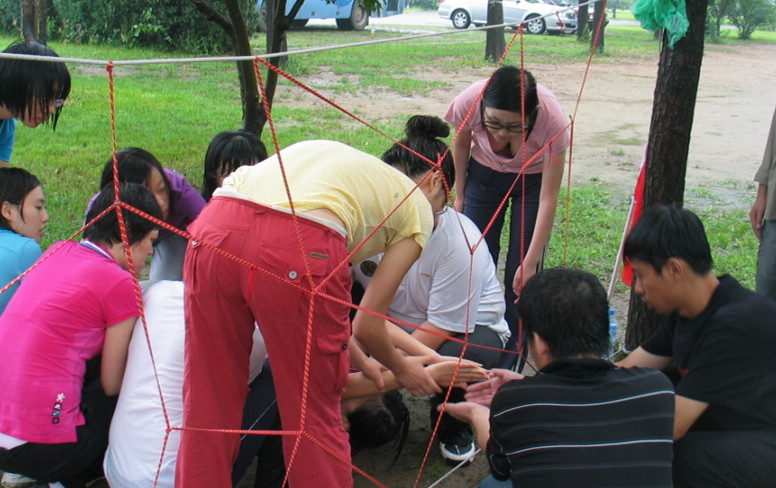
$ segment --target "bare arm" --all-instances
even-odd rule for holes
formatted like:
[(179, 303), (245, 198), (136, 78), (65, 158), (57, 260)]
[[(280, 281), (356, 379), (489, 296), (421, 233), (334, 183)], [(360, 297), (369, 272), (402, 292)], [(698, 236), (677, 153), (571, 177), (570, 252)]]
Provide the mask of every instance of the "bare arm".
[(10, 167), (10, 165), (8, 161), (5, 161), (0, 159), (0, 168), (5, 168)]
[[(395, 373), (401, 383), (416, 397), (442, 391), (424, 369), (422, 361), (404, 357), (394, 346), (383, 318), (358, 310), (353, 322), (354, 336), (367, 352)], [(420, 254), (422, 248), (411, 238), (406, 238), (394, 244), (387, 249), (365, 292), (361, 302), (362, 307), (384, 315), (386, 314), (395, 293), (403, 277)]]
[(112, 396), (119, 393), (123, 379), (127, 360), (129, 342), (137, 319), (138, 318), (134, 317), (108, 327), (106, 331), (105, 339), (102, 351), (101, 366), (101, 382), (103, 389), (107, 395)]
[(408, 355), (417, 356), (437, 357), (438, 356), (435, 350), (422, 343), (399, 326), (391, 322), (387, 322), (386, 327), (388, 328), (389, 334), (396, 348), (401, 350)]
[[(427, 366), (426, 370), (438, 385), (448, 387), (452, 379), (454, 372), (458, 367), (458, 373), (456, 377), (456, 386), (465, 387), (466, 383), (481, 381), (486, 377), (486, 372), (479, 364), (463, 359), (459, 369), (457, 358), (446, 360)], [(342, 395), (342, 399), (356, 398), (374, 395), (383, 391), (392, 391), (402, 387), (395, 374), (390, 371), (382, 371), (382, 379), (386, 390), (378, 390), (376, 383), (361, 372), (351, 373), (348, 378), (348, 382)]]
[(693, 400), (676, 394), (675, 399), (674, 440), (681, 439), (700, 416), (708, 407), (709, 403)]
[(538, 211), (532, 238), (523, 260), (515, 275), (513, 286), (515, 293), (519, 295), (521, 284), (524, 283), (534, 275), (541, 260), (544, 249), (549, 240), (556, 212), (559, 192), (568, 152), (564, 150), (553, 157), (548, 153), (544, 155), (542, 178)]
[(767, 186), (760, 184), (758, 187), (757, 197), (749, 213), (750, 220), (754, 233), (758, 239), (762, 239), (762, 229), (767, 200)]
[(455, 192), (454, 208), (459, 212), (463, 212), (464, 202), (464, 191), (467, 178), (467, 171), (471, 149), (472, 137), (471, 131), (467, 130), (463, 130), (452, 144), (451, 150), (454, 163), (455, 173), (456, 177), (454, 186)]
[(617, 366), (625, 368), (636, 367), (656, 369), (662, 370), (671, 364), (673, 358), (655, 355), (645, 351), (641, 346), (624, 359), (616, 364)]
[(419, 328), (414, 330), (411, 335), (414, 339), (435, 351), (439, 349), (447, 340), (452, 334), (450, 331), (437, 327), (428, 321), (425, 321)]

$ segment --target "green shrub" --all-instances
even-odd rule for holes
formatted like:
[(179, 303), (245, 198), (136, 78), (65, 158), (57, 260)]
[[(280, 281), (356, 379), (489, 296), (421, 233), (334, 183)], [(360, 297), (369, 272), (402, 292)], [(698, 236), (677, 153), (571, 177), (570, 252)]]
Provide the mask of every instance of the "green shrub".
[[(21, 5), (19, 0), (0, 0), (0, 31), (10, 34), (20, 35), (21, 29)], [(7, 46), (2, 46), (0, 50), (4, 49)]]
[(418, 8), (422, 10), (437, 10), (439, 6), (439, 0), (412, 0), (407, 2), (408, 7)]
[[(97, 0), (52, 0), (59, 16), (62, 37), (76, 42), (91, 43), (114, 43), (137, 47), (153, 47), (207, 54), (221, 53), (231, 50), (233, 44), (222, 28), (206, 19), (204, 15), (196, 10), (191, 2), (180, 0), (115, 0), (111, 1)], [(256, 0), (241, 0), (243, 10), (247, 17), (246, 22), (251, 25)], [(218, 10), (222, 8), (221, 2), (212, 1), (211, 5)]]

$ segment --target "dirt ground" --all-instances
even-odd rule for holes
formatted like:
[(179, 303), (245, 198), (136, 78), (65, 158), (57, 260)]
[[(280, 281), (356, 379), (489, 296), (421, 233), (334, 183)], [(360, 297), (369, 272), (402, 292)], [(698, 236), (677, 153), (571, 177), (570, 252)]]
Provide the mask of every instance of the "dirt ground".
[[(748, 209), (753, 200), (754, 188), (750, 183), (762, 156), (766, 136), (776, 102), (776, 62), (776, 45), (763, 45), (736, 47), (707, 45), (703, 63), (687, 171), (687, 189), (700, 188), (716, 192), (724, 196), (720, 204), (740, 209)], [(560, 66), (543, 64), (531, 65), (529, 52), (527, 68), (533, 72), (537, 80), (553, 91), (569, 114), (575, 114), (573, 157), (571, 168), (573, 185), (594, 181), (609, 185), (613, 192), (629, 195), (633, 188), (649, 130), (658, 59), (657, 47), (653, 60), (613, 60), (594, 61), (583, 90), (581, 86), (586, 65), (565, 62)], [(408, 398), (412, 419), (409, 442), (393, 467), (387, 462), (391, 456), (384, 451), (362, 453), (355, 458), (355, 464), (366, 471), (382, 485), (390, 487), (473, 487), (488, 473), (483, 454), (478, 454), (473, 464), (454, 472), (439, 482), (449, 468), (441, 462), (436, 441), (432, 444), (424, 463), (430, 435), (427, 400)], [(489, 70), (458, 72), (453, 77), (430, 68), (424, 76), (445, 78), (454, 86), (431, 93), (429, 97), (410, 97), (402, 100), (352, 96), (332, 96), (336, 102), (371, 119), (410, 112), (443, 115), (453, 97), (472, 82), (487, 76)], [(615, 296), (613, 301), (619, 317), (626, 316), (627, 296)], [(304, 81), (317, 88), (325, 89), (327, 74)], [(356, 476), (356, 487), (380, 486), (360, 476)], [(279, 92), (278, 100), (294, 98)], [(581, 89), (581, 104), (575, 106)], [(416, 484), (422, 465), (424, 470)], [(251, 486), (245, 482), (240, 487)]]

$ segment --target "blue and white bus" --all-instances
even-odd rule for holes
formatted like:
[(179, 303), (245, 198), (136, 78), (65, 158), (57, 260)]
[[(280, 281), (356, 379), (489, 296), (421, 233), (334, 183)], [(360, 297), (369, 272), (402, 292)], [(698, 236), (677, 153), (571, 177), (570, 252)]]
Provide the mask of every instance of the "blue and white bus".
[[(379, 13), (366, 11), (363, 4), (363, 0), (336, 0), (329, 2), (325, 0), (305, 0), (292, 22), (292, 26), (299, 27), (305, 26), (309, 19), (335, 19), (337, 26), (340, 30), (362, 30), (368, 25), (370, 15), (385, 17), (402, 13), (407, 0), (382, 0), (382, 7)], [(296, 0), (287, 0), (285, 14), (289, 13)], [(264, 0), (259, 0), (256, 9), (262, 11)]]

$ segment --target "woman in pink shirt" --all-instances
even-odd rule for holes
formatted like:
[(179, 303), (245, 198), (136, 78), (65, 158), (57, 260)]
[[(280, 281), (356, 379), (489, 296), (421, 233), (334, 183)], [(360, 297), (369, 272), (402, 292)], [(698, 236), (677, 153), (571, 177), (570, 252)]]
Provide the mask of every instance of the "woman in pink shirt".
[[(116, 211), (111, 211), (86, 229), (80, 242), (69, 240), (53, 244), (24, 279), (0, 319), (0, 409), (0, 470), (25, 476), (43, 482), (61, 482), (65, 487), (84, 486), (85, 481), (101, 476), (102, 458), (107, 445), (109, 423), (124, 373), (129, 338), (139, 312), (128, 262), (120, 236)], [(124, 214), (132, 258), (139, 273), (152, 251), (152, 242), (158, 233), (156, 224), (125, 210)], [(120, 200), (156, 218), (162, 218), (161, 210), (148, 189), (136, 184), (126, 184), (121, 187)], [(99, 194), (87, 216), (90, 221), (114, 203), (113, 189), (108, 187)]]
[(501, 66), (490, 78), (473, 84), (454, 99), (445, 117), (454, 127), (463, 129), (451, 145), (456, 173), (454, 207), (473, 220), (484, 235), (494, 261), (498, 265), (500, 241), (507, 205), (500, 206), (507, 199), (511, 200), (511, 215), (509, 224), (509, 243), (506, 259), (505, 280), (506, 318), (512, 333), (505, 349), (513, 351), (502, 356), (501, 366), (510, 368), (518, 358), (514, 353), (518, 330), (518, 320), (514, 304), (521, 285), (536, 273), (542, 263), (544, 250), (549, 240), (557, 205), (558, 195), (570, 140), (568, 119), (560, 104), (550, 90), (536, 82), (531, 73), (512, 66)]

